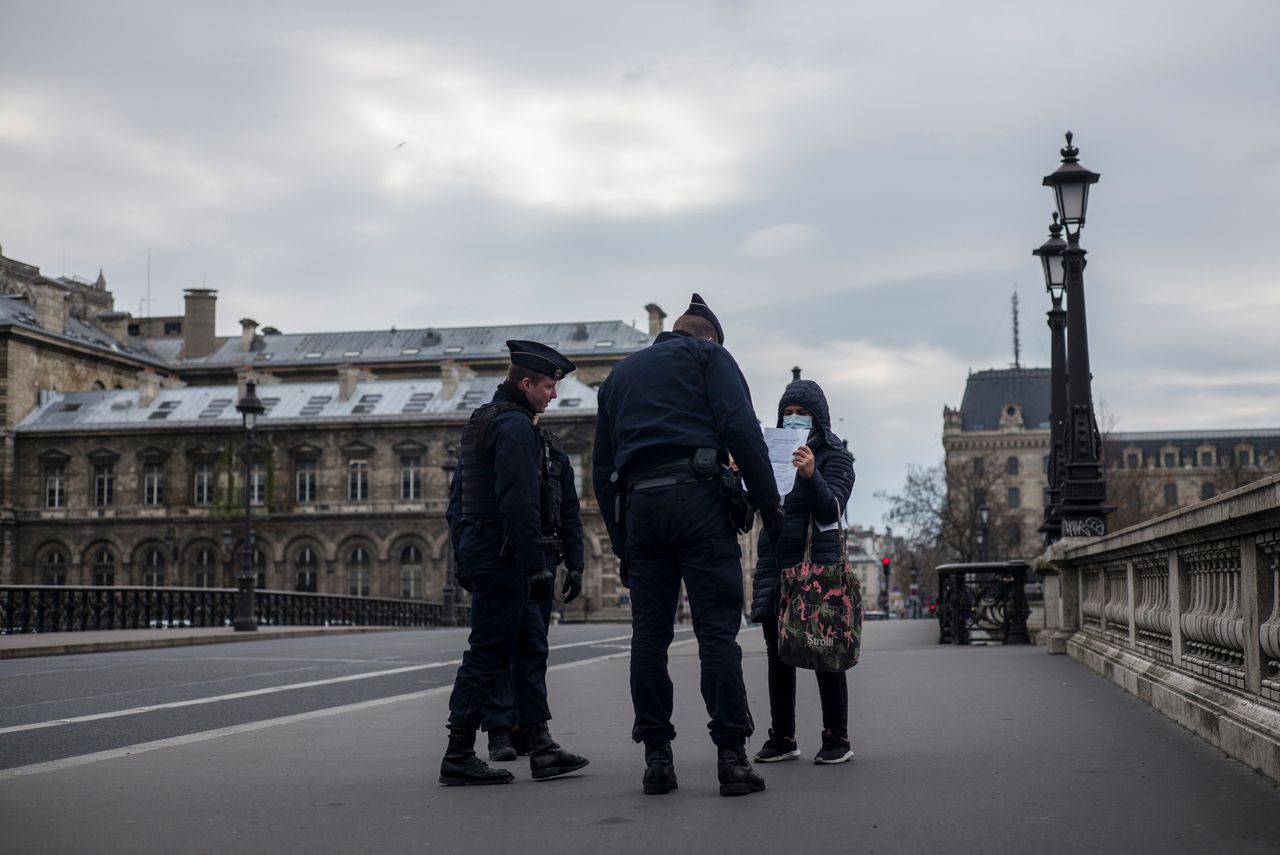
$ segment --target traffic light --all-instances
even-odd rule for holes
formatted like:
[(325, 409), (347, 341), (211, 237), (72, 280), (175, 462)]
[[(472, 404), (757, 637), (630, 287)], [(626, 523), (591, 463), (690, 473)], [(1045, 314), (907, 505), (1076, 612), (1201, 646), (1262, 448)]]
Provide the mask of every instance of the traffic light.
[(891, 566), (891, 559), (888, 557), (882, 557), (882, 567), (884, 572), (886, 573), (890, 572)]

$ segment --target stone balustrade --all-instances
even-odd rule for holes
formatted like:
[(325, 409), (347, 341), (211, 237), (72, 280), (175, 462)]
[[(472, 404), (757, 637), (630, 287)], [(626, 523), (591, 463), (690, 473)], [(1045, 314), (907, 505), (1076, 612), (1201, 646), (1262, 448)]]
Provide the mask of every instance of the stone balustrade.
[(1046, 576), (1046, 629), (1039, 638), (1053, 653), (1066, 653), (1107, 676), (1232, 755), (1280, 781), (1280, 476), (1273, 476), (1237, 490), (1101, 538), (1063, 540), (1051, 547), (1036, 565)]

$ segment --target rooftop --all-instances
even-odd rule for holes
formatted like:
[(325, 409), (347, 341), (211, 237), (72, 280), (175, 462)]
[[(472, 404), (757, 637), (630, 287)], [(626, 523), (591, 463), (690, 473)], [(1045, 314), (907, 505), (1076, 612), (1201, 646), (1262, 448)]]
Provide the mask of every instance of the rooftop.
[(13, 295), (0, 295), (0, 325), (10, 325), (43, 333), (47, 335), (72, 341), (79, 344), (123, 355), (150, 364), (161, 363), (155, 352), (140, 341), (121, 343), (100, 328), (73, 317), (68, 317), (65, 332), (47, 329), (39, 324), (35, 307)]
[(1021, 407), (1025, 428), (1030, 429), (1047, 429), (1050, 425), (1051, 392), (1050, 385), (1050, 368), (1010, 368), (979, 371), (969, 376), (960, 410), (962, 415), (962, 431), (990, 431), (999, 429), (1004, 406), (1015, 404)]

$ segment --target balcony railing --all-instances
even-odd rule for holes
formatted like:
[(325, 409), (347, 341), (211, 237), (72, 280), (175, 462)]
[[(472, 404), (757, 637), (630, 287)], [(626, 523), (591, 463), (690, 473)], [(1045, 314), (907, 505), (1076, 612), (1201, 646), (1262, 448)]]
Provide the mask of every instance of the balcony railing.
[[(108, 586), (0, 586), (0, 632), (7, 634), (130, 629), (231, 626), (235, 617), (235, 588), (199, 588)], [(418, 600), (362, 597), (330, 594), (261, 590), (255, 591), (256, 619), (259, 626), (354, 626), (427, 627), (449, 625), (442, 605)], [(455, 608), (456, 622), (464, 626), (469, 619), (466, 605)]]

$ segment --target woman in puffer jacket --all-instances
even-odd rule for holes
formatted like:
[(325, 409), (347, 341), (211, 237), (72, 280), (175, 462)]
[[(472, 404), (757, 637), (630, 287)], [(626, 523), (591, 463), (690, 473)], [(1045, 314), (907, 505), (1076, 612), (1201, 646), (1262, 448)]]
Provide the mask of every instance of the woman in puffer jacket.
[[(818, 531), (818, 526), (829, 526), (842, 519), (855, 479), (852, 456), (832, 430), (828, 405), (821, 387), (811, 380), (796, 380), (788, 385), (778, 405), (778, 427), (808, 428), (809, 440), (797, 450), (792, 460), (797, 470), (796, 485), (784, 499), (785, 522), (777, 549), (764, 531), (760, 531), (753, 587), (752, 621), (762, 623), (767, 647), (771, 726), (768, 739), (753, 759), (763, 763), (794, 759), (801, 755), (796, 740), (795, 711), (796, 669), (778, 657), (778, 588), (781, 568), (796, 565), (803, 560), (807, 529), (812, 526), (811, 556), (814, 564), (832, 564), (841, 560), (839, 530)], [(843, 763), (853, 758), (848, 737), (848, 698), (845, 672), (815, 672), (823, 714), (822, 746), (813, 762), (821, 765)]]

